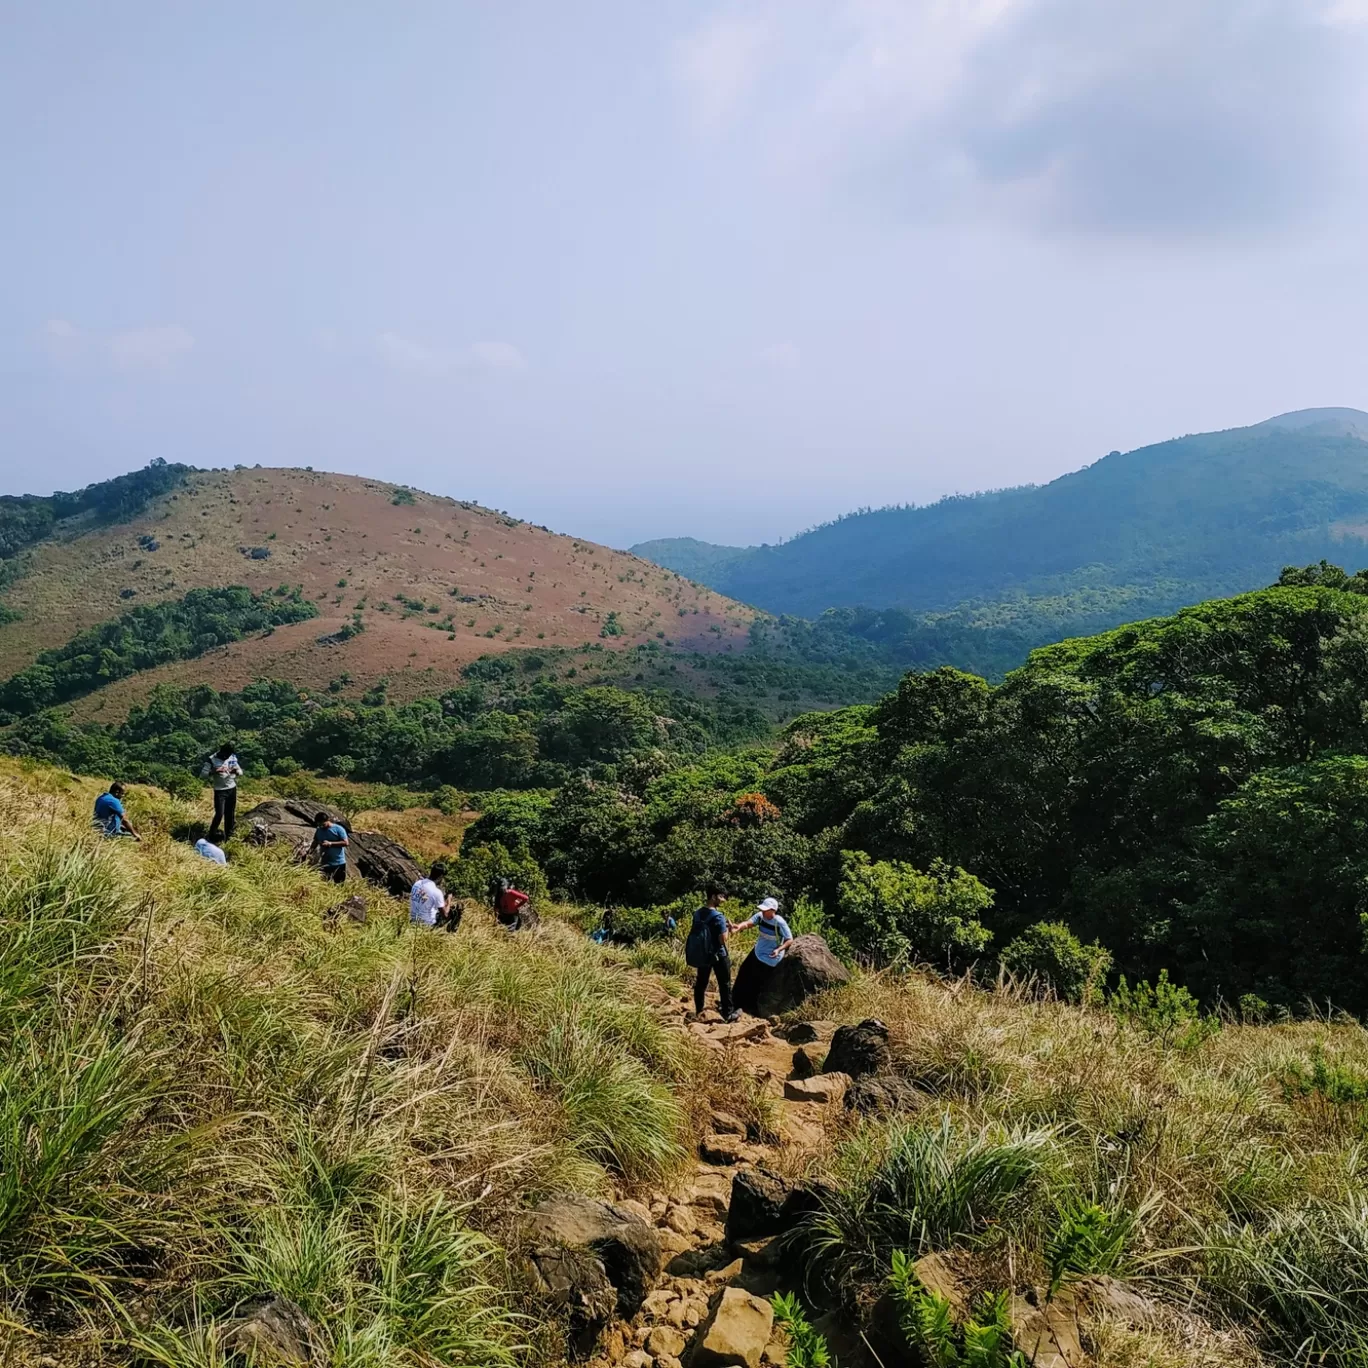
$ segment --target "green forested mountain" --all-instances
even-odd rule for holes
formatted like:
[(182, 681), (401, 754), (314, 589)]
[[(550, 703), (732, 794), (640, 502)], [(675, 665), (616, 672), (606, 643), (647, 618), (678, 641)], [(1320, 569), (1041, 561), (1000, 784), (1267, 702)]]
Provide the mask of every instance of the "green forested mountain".
[(1368, 560), (1368, 414), (1350, 409), (1314, 409), (1281, 416), (1251, 427), (1190, 436), (1107, 457), (1048, 484), (945, 499), (926, 507), (896, 507), (848, 515), (782, 544), (737, 551), (690, 541), (647, 543), (635, 550), (734, 597), (774, 612), (813, 617), (832, 607), (896, 608), (917, 615), (919, 630), (1006, 633), (1025, 647), (1175, 609), (1206, 597), (1249, 590), (1274, 579), (1283, 565), (1327, 558), (1355, 566)]
[(705, 542), (691, 537), (658, 539), (644, 542), (630, 548), (631, 554), (673, 570), (687, 578), (704, 583), (709, 583), (709, 577), (720, 574), (754, 554), (756, 548), (727, 546)]

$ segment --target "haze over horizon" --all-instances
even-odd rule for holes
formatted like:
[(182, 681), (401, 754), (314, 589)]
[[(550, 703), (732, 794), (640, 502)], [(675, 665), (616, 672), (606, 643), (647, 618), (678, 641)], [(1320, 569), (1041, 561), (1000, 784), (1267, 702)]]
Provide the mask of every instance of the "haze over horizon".
[(773, 542), (851, 509), (1055, 478), (1108, 452), (1320, 405), (1368, 407), (1368, 254), (1361, 141), (1368, 128), (1368, 2), (1162, 1), (1138, 10), (1114, 0), (967, 0), (959, 4), (755, 0), (728, 4), (411, 6), (400, 11), (247, 5), (220, 12), (137, 1), (127, 6), (10, 7), (0, 50), (0, 146), (15, 206), (5, 223), (6, 287), (0, 301), (1, 492), (79, 487), (158, 456), (199, 465), (307, 465), (411, 483), (616, 545), (684, 534), (731, 544)]

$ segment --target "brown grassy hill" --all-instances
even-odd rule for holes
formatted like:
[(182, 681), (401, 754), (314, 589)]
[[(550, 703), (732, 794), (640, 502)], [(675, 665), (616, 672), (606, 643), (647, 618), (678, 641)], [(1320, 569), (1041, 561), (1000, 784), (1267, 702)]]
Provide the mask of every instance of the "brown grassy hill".
[[(41, 650), (62, 644), (79, 630), (140, 604), (178, 597), (192, 588), (244, 584), (258, 591), (284, 584), (301, 585), (320, 617), (128, 680), (105, 691), (109, 705), (144, 696), (150, 683), (203, 681), (234, 688), (266, 674), (317, 687), (346, 671), (360, 685), (390, 675), (402, 695), (406, 671), (430, 688), (484, 653), (524, 647), (579, 647), (592, 642), (616, 650), (655, 639), (684, 649), (710, 651), (742, 646), (754, 611), (633, 556), (542, 529), (480, 506), (407, 490), (376, 480), (295, 469), (245, 469), (199, 473), (130, 522), (48, 539), (34, 550), (31, 569), (5, 596), (21, 618), (0, 627), (0, 679), (28, 665)], [(358, 612), (365, 631), (335, 644), (323, 640), (347, 626)], [(250, 557), (254, 547), (270, 551), (264, 560)], [(148, 536), (159, 543), (154, 551), (139, 544)]]

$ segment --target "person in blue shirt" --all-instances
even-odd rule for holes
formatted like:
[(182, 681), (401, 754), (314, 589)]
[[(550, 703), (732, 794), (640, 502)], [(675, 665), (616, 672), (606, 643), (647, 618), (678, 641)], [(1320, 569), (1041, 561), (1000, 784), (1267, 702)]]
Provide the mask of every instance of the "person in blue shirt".
[(121, 783), (115, 782), (110, 785), (108, 790), (95, 800), (93, 815), (93, 825), (107, 837), (130, 836), (138, 840), (142, 839), (128, 820), (122, 800), (125, 790)]
[(326, 811), (319, 811), (316, 817), (316, 828), (310, 851), (318, 851), (320, 870), (324, 879), (339, 883), (344, 882), (346, 877), (346, 862), (349, 840), (345, 828), (332, 820)]
[(781, 964), (794, 938), (791, 930), (784, 918), (779, 915), (779, 903), (774, 897), (767, 897), (760, 902), (752, 916), (732, 925), (732, 932), (752, 927), (758, 931), (757, 943), (738, 971), (732, 997), (737, 1006), (754, 1015), (759, 1014), (759, 1006), (764, 994), (766, 976)]
[(727, 945), (730, 928), (725, 916), (719, 909), (724, 897), (722, 890), (716, 886), (709, 886), (706, 892), (706, 903), (693, 914), (692, 931), (704, 931), (708, 946), (708, 958), (697, 968), (694, 989), (695, 1014), (701, 1016), (704, 1010), (705, 997), (709, 976), (715, 976), (718, 988), (720, 1012), (726, 1021), (735, 1022), (741, 1014), (734, 1010), (732, 1001), (730, 960)]

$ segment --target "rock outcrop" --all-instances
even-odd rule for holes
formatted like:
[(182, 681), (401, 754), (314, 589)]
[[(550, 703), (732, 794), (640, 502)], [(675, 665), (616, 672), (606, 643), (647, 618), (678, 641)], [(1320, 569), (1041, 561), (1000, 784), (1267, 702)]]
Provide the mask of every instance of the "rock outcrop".
[(241, 1355), (250, 1362), (308, 1366), (315, 1363), (313, 1327), (302, 1309), (290, 1299), (276, 1296), (264, 1296), (241, 1303), (219, 1336), (219, 1345), (229, 1353)]
[[(628, 1320), (636, 1315), (663, 1266), (663, 1250), (658, 1232), (632, 1210), (584, 1197), (569, 1196), (547, 1199), (525, 1217), (524, 1230), (529, 1246), (528, 1257), (541, 1290), (570, 1315), (574, 1351), (585, 1353), (614, 1313)], [(605, 1292), (605, 1284), (613, 1290), (611, 1299)]]
[(255, 844), (285, 843), (301, 856), (306, 853), (313, 839), (317, 812), (325, 811), (330, 819), (347, 828), (349, 838), (348, 863), (360, 875), (398, 897), (406, 897), (412, 886), (425, 872), (402, 846), (380, 833), (352, 829), (342, 814), (324, 805), (293, 799), (269, 799), (242, 815), (241, 822), (247, 829), (247, 839)]

